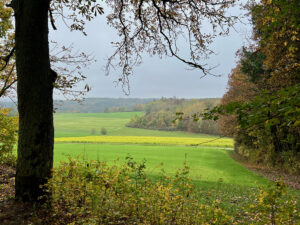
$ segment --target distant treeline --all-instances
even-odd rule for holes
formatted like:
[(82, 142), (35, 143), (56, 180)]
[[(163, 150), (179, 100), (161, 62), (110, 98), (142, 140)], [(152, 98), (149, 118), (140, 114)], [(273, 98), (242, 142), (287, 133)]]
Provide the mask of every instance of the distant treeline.
[(122, 112), (139, 111), (143, 111), (145, 103), (146, 104), (156, 99), (151, 99), (128, 98), (91, 98), (86, 98), (83, 102), (79, 103), (75, 101), (54, 101), (54, 105), (56, 112), (61, 113), (93, 113), (114, 112)]
[(136, 104), (135, 106), (131, 107), (118, 106), (112, 107), (107, 107), (104, 109), (104, 113), (119, 112), (139, 112), (144, 111), (144, 104)]
[[(216, 135), (220, 134), (218, 127), (215, 121), (210, 121), (208, 120), (204, 121), (200, 120), (195, 122), (192, 115), (201, 111), (208, 108), (211, 108), (219, 104), (220, 100), (216, 98), (204, 99), (191, 99), (191, 100), (172, 98), (162, 98), (162, 99), (151, 102), (145, 105), (145, 114), (142, 116), (136, 116), (130, 119), (132, 120), (126, 125), (129, 127), (164, 130), (185, 131), (197, 133), (201, 133), (212, 134)], [(182, 120), (176, 120), (176, 112), (183, 112), (186, 118)]]
[[(139, 111), (143, 111), (145, 104), (157, 99), (153, 98), (87, 98), (80, 102), (69, 100), (54, 100), (54, 108), (57, 113), (93, 113), (114, 112), (126, 112)], [(16, 103), (12, 102), (0, 102), (0, 107), (5, 108), (11, 108), (13, 113), (17, 115), (17, 107)]]
[[(54, 100), (54, 108), (56, 112), (61, 113), (93, 113), (114, 112), (126, 112), (139, 111), (143, 111), (145, 104), (158, 99), (152, 98), (87, 98), (80, 102), (71, 100)], [(11, 108), (11, 113), (17, 114), (17, 103), (11, 102), (0, 102), (0, 107), (5, 108)]]

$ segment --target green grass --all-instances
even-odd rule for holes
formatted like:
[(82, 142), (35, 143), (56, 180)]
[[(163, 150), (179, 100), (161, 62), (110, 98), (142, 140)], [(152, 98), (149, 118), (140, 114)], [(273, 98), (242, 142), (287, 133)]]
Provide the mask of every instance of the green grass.
[(192, 178), (196, 186), (200, 201), (204, 203), (209, 204), (217, 199), (220, 200), (220, 206), (229, 213), (234, 214), (248, 204), (252, 194), (257, 193), (260, 187), (266, 187), (270, 182), (236, 163), (229, 155), (227, 150), (210, 147), (196, 147), (174, 146), (129, 145), (111, 144), (102, 144), (56, 143), (55, 148), (54, 161), (56, 166), (62, 161), (67, 161), (69, 156), (74, 157), (80, 155), (80, 159), (88, 160), (95, 160), (106, 161), (111, 165), (115, 161), (119, 164), (126, 162), (125, 158), (129, 155), (137, 162), (141, 162), (146, 158), (146, 172), (152, 179), (157, 180), (164, 174), (171, 176), (175, 174), (176, 170), (183, 167), (184, 160), (190, 168), (189, 178)]
[[(132, 128), (126, 127), (125, 124), (129, 122), (131, 117), (135, 115), (141, 115), (141, 112), (125, 112), (121, 113), (59, 113), (55, 114), (54, 118), (55, 130), (55, 137), (71, 137), (94, 136), (99, 136), (101, 128), (107, 128), (107, 135), (112, 136), (148, 136), (171, 137), (206, 137), (211, 135), (189, 133), (187, 132), (175, 132), (163, 131)], [(95, 129), (96, 133), (92, 135), (92, 129)]]
[[(174, 175), (178, 168), (182, 168), (185, 160), (190, 168), (190, 176), (196, 185), (200, 201), (210, 204), (212, 201), (221, 200), (220, 206), (230, 213), (235, 214), (251, 201), (252, 194), (258, 191), (259, 187), (265, 187), (271, 183), (267, 180), (248, 170), (237, 163), (230, 157), (227, 150), (221, 148), (211, 147), (166, 146), (160, 145), (125, 144), (65, 143), (55, 143), (54, 162), (56, 167), (60, 161), (66, 161), (68, 156), (75, 157), (79, 155), (87, 160), (95, 160), (106, 161), (110, 163), (117, 159), (120, 164), (125, 162), (125, 158), (129, 153), (138, 163), (146, 158), (146, 171), (151, 178), (156, 179), (160, 179), (163, 169), (167, 175)], [(108, 131), (107, 136), (140, 136), (163, 137), (215, 137), (210, 135), (187, 133), (189, 132), (174, 132), (129, 128), (125, 126), (132, 116), (142, 114), (134, 112), (126, 113), (92, 113), (84, 114), (78, 113), (70, 114), (63, 113), (59, 114), (55, 114), (55, 137), (72, 137), (101, 136), (100, 131), (103, 126)], [(291, 192), (300, 206), (300, 192), (293, 190)], [(96, 134), (92, 134), (92, 129), (96, 130)]]
[(54, 160), (56, 165), (60, 161), (66, 161), (69, 155), (73, 157), (80, 155), (87, 160), (96, 160), (112, 162), (118, 158), (120, 163), (124, 163), (126, 156), (131, 155), (137, 162), (146, 159), (147, 172), (152, 175), (160, 175), (163, 168), (168, 175), (174, 175), (177, 169), (182, 167), (185, 160), (190, 168), (190, 176), (193, 180), (198, 181), (219, 182), (221, 179), (224, 183), (250, 186), (264, 185), (268, 183), (265, 179), (249, 171), (235, 162), (232, 158), (229, 157), (226, 150), (209, 147), (195, 147), (173, 146), (130, 145), (108, 144), (78, 144), (68, 143), (66, 144), (55, 144), (55, 151)]

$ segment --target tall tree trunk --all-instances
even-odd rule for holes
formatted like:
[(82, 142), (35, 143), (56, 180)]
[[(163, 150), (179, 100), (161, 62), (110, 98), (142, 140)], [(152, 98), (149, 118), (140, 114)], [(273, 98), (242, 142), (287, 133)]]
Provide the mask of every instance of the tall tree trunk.
[(53, 83), (55, 80), (50, 68), (48, 34), (48, 18), (49, 0), (13, 0), (11, 5), (15, 12), (16, 57), (18, 84), (17, 90), (18, 96), (19, 124), (18, 156), (17, 160), (16, 183), (15, 187), (16, 191), (15, 196), (17, 200), (36, 202), (43, 193), (39, 185), (43, 185), (51, 175), (51, 169), (53, 165), (53, 151), (54, 139), (53, 116)]
[(274, 167), (275, 167), (278, 162), (277, 163), (279, 155), (279, 154), (281, 150), (281, 143), (277, 133), (278, 133), (277, 127), (274, 125), (273, 124), (270, 128), (270, 133), (272, 138), (274, 150), (272, 158), (272, 163)]

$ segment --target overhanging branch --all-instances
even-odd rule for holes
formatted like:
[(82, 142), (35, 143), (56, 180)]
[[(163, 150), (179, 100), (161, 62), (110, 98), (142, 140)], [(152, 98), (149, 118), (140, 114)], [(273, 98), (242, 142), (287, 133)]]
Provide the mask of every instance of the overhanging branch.
[(5, 63), (0, 70), (1, 71), (3, 71), (5, 69), (14, 53), (15, 49), (15, 47), (13, 47), (9, 54), (6, 56), (0, 58), (0, 59), (4, 61)]

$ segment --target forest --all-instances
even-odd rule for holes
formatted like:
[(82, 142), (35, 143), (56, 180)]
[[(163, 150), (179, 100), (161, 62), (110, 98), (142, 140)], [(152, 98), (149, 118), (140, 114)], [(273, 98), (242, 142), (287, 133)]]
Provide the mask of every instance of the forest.
[(267, 1), (260, 5), (255, 5), (251, 7), (252, 18), (254, 26), (253, 29), (256, 45), (242, 48), (238, 53), (239, 61), (238, 65), (232, 71), (229, 77), (228, 90), (220, 101), (223, 106), (215, 109), (210, 118), (219, 113), (220, 117), (218, 121), (221, 132), (226, 135), (234, 137), (236, 153), (255, 163), (263, 164), (292, 173), (299, 174), (300, 170), (300, 147), (299, 143), (300, 137), (300, 113), (299, 109), (300, 97), (299, 43), (299, 23), (300, 19), (297, 15), (299, 12), (299, 3), (291, 0), (288, 4), (284, 1), (275, 1), (272, 3)]
[[(195, 113), (203, 111), (207, 109), (211, 109), (216, 106), (220, 104), (220, 99), (196, 99), (190, 100), (171, 98), (163, 98), (160, 100), (154, 101), (147, 104), (144, 106), (145, 115), (133, 117), (127, 125), (129, 127), (152, 129), (175, 131), (184, 131), (196, 133), (202, 133), (207, 134), (220, 135), (220, 133), (216, 122), (212, 120), (196, 120), (192, 117)], [(176, 120), (178, 111), (185, 114), (185, 120)]]

